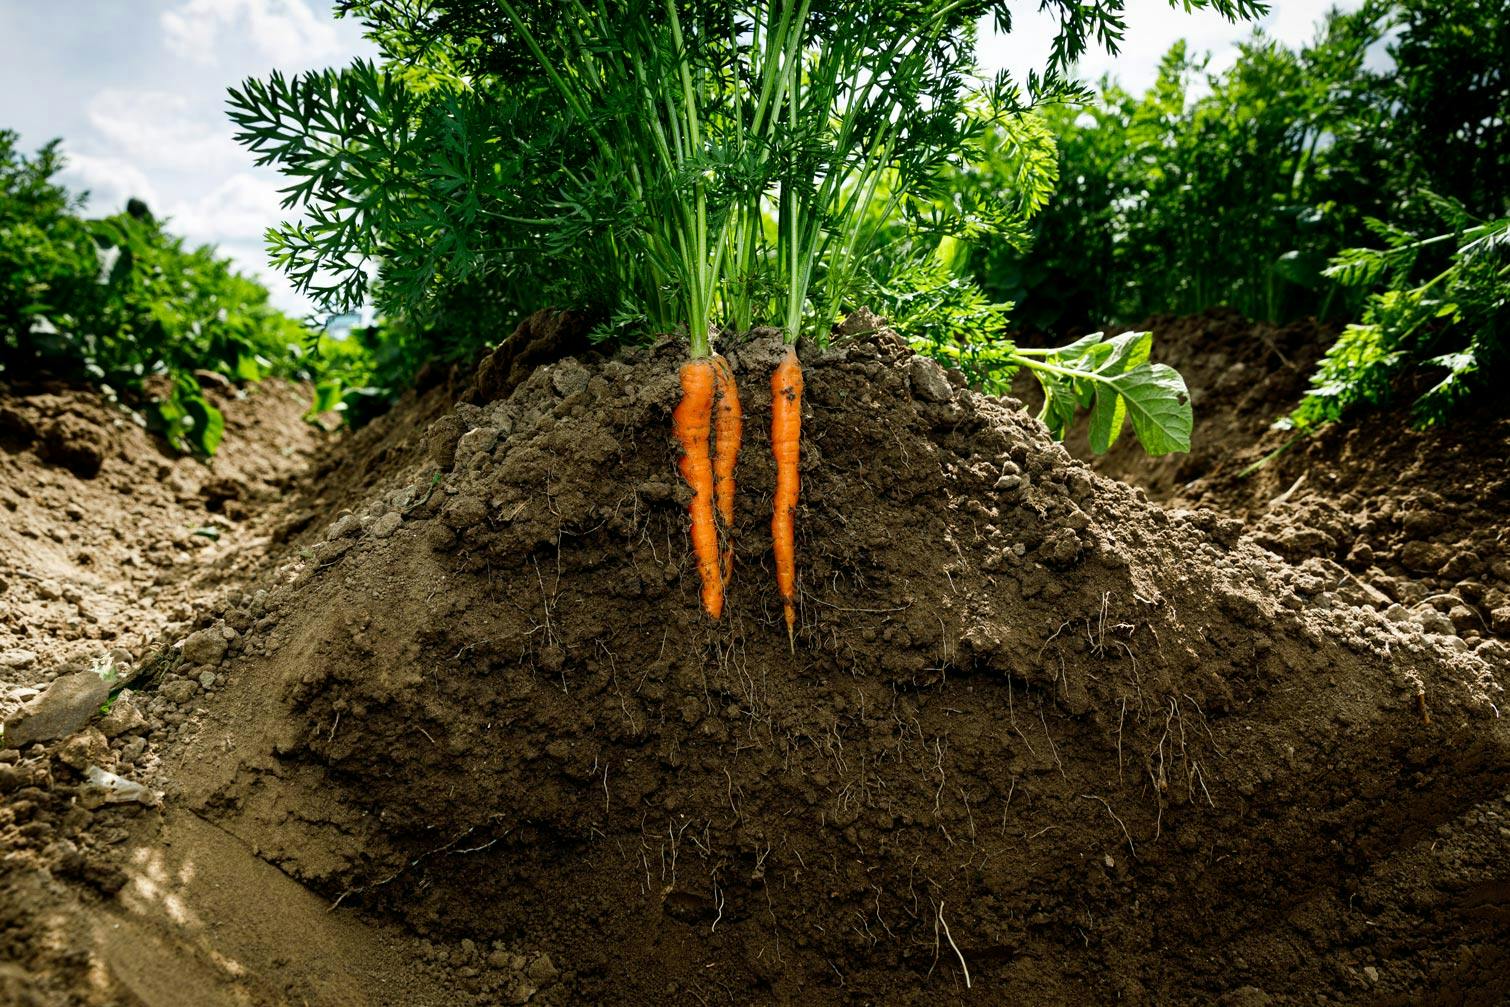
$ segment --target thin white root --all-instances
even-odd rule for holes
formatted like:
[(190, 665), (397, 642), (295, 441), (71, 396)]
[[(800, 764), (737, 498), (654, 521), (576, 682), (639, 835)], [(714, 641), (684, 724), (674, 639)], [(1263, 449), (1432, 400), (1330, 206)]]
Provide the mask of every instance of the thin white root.
[(966, 988), (971, 988), (972, 984), (966, 961), (958, 946), (953, 939), (946, 921), (943, 916), (944, 903), (941, 901), (938, 908), (938, 920), (942, 926), (946, 938), (959, 959), (963, 972)]

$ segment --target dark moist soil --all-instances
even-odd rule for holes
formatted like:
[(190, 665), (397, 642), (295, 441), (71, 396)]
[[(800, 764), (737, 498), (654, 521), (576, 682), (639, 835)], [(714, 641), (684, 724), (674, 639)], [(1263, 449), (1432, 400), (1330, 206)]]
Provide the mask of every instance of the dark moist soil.
[[(885, 331), (820, 352), (804, 345), (803, 499), (797, 522), (802, 625), (790, 650), (770, 567), (769, 376), (782, 348), (761, 332), (727, 346), (746, 408), (734, 579), (722, 623), (702, 616), (669, 424), (681, 351), (670, 341), (612, 358), (566, 357), (511, 382), (510, 349), (481, 378), (438, 386), (337, 447), (292, 500), (261, 512), (276, 529), (255, 578), (204, 603), (186, 640), (169, 633), (139, 702), (182, 720), (142, 780), (165, 794), (161, 808), (136, 810), (118, 854), (83, 858), (121, 871), (120, 894), (75, 878), (54, 839), (79, 785), (80, 736), (19, 754), (5, 823), (10, 981), (42, 1003), (713, 1003), (1500, 1003), (1510, 974), (1510, 729), (1499, 715), (1510, 647), (1489, 635), (1446, 635), (1366, 607), (1371, 588), (1334, 562), (1289, 563), (1220, 511), (1167, 511), (1075, 460), (1012, 401), (980, 397)], [(214, 974), (221, 1000), (152, 991), (119, 943), (46, 923), (68, 898), (76, 921), (106, 919), (147, 934), (153, 960)]]

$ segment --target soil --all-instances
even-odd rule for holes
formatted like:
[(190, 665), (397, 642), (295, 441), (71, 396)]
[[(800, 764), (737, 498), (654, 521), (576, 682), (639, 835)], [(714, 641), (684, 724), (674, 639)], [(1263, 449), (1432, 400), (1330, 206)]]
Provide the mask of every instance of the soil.
[(1298, 402), (1316, 362), (1336, 332), (1308, 320), (1282, 327), (1250, 322), (1230, 310), (1218, 310), (1186, 318), (1154, 317), (1138, 327), (1154, 331), (1159, 354), (1186, 376), (1196, 417), (1191, 453), (1154, 460), (1142, 454), (1130, 436), (1104, 458), (1092, 458), (1082, 430), (1070, 440), (1071, 449), (1101, 472), (1145, 489), (1150, 497), (1172, 508), (1206, 507), (1244, 520), (1259, 545), (1297, 564), (1313, 558), (1342, 565), (1369, 590), (1368, 605), (1433, 632), (1510, 640), (1510, 467), (1510, 400), (1488, 401), (1441, 426), (1417, 430), (1406, 407), (1367, 412), (1302, 439), (1272, 426)]
[[(798, 641), (789, 648), (771, 572), (768, 378), (781, 346), (761, 331), (725, 346), (747, 410), (733, 584), (721, 623), (701, 615), (669, 425), (680, 351), (671, 341), (604, 359), (577, 352), (514, 380), (508, 358), (491, 361), (486, 379), (457, 374), (320, 454), (281, 498), (247, 509), (249, 527), (270, 529), (243, 571), (187, 584), (190, 619), (164, 618), (133, 665), (145, 668), (99, 726), (0, 756), (1, 979), (16, 1002), (55, 1003), (1228, 1003), (1501, 1003), (1510, 988), (1510, 726), (1499, 716), (1510, 649), (1496, 634), (1391, 617), (1369, 583), (1329, 556), (1282, 556), (1234, 510), (1164, 508), (1073, 458), (1012, 400), (981, 397), (887, 332), (806, 347)], [(146, 785), (148, 804), (101, 805), (79, 768), (103, 763)], [(26, 446), (7, 479), (31, 479), (59, 458)], [(518, 338), (544, 361), (571, 349), (564, 338)], [(47, 643), (27, 672), (40, 682), (59, 660)], [(1491, 541), (1479, 556), (1491, 569), (1510, 555)], [(124, 759), (140, 739), (152, 758)]]

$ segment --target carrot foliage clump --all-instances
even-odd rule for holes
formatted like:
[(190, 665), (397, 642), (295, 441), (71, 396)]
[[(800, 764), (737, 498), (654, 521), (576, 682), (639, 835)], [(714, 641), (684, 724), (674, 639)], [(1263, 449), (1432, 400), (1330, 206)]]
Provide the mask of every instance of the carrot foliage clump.
[[(977, 73), (977, 40), (982, 29), (1011, 30), (1013, 3), (972, 0), (772, 0), (768, 2), (581, 0), (343, 0), (342, 12), (362, 19), (382, 56), (341, 69), (247, 81), (230, 95), (240, 140), (287, 175), (286, 206), (304, 215), (271, 231), (272, 254), (300, 289), (333, 309), (368, 299), (406, 340), (404, 353), (462, 359), (523, 314), (550, 303), (595, 315), (603, 338), (684, 330), (694, 358), (708, 354), (707, 333), (766, 324), (825, 340), (834, 321), (861, 305), (873, 289), (873, 264), (907, 247), (1021, 234), (1053, 189), (1052, 156), (1022, 161), (1011, 183), (963, 192), (949, 180), (966, 165), (1033, 146), (1001, 140), (1035, 134), (1035, 107), (1081, 95), (1068, 70), (1090, 44), (1115, 47), (1124, 32), (1123, 0), (1046, 3), (1057, 24), (1047, 62), (1023, 80)], [(1237, 18), (1261, 9), (1253, 0), (1211, 0), (1205, 5)]]

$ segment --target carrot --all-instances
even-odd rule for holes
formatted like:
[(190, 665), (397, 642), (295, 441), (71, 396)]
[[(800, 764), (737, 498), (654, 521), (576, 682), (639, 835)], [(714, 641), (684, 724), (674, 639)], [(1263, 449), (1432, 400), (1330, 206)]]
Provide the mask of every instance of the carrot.
[(735, 469), (742, 436), (742, 410), (732, 370), (724, 357), (715, 355), (712, 359), (715, 373), (714, 426), (714, 498), (722, 523), (723, 537), (722, 574), (726, 587), (732, 573), (733, 555), (733, 532), (735, 516)]
[(715, 621), (720, 617), (723, 606), (723, 587), (720, 565), (718, 537), (714, 514), (714, 476), (710, 456), (710, 440), (713, 400), (716, 382), (715, 367), (708, 358), (687, 361), (680, 369), (681, 400), (673, 412), (673, 431), (683, 450), (678, 469), (692, 490), (693, 495), (689, 507), (692, 542), (702, 586), (701, 596), (704, 609)]
[(776, 487), (772, 521), (777, 585), (782, 598), (790, 645), (794, 646), (795, 622), (795, 561), (794, 524), (800, 486), (798, 465), (800, 456), (801, 400), (804, 376), (793, 345), (772, 375), (772, 418), (771, 439), (776, 468)]

